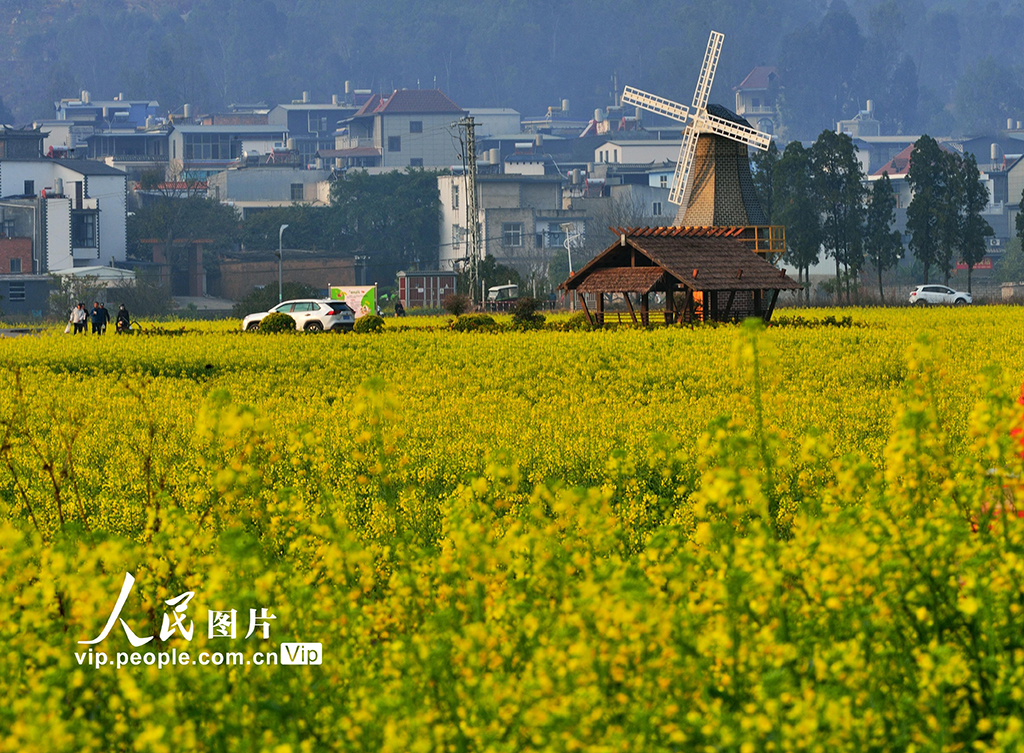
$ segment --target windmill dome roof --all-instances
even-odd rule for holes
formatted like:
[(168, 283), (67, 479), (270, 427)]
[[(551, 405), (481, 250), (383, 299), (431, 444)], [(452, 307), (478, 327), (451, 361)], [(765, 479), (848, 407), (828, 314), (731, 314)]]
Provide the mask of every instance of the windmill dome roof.
[(706, 111), (710, 114), (715, 116), (749, 128), (753, 128), (748, 121), (722, 105), (714, 104), (707, 104)]

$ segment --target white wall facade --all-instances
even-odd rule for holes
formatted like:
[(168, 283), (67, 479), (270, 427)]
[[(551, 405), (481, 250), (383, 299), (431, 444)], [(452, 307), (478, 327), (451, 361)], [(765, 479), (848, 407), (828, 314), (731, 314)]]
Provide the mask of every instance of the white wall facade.
[[(127, 208), (127, 175), (99, 163), (82, 160), (77, 168), (74, 160), (41, 160), (0, 160), (0, 197), (24, 194), (25, 181), (32, 181), (34, 194), (43, 206), (45, 234), (40, 232), (34, 240), (33, 257), (39, 259), (44, 268), (37, 271), (44, 272), (76, 266), (106, 266), (125, 259), (127, 242), (126, 230)], [(71, 248), (73, 214), (80, 211), (95, 214), (94, 245)], [(63, 199), (50, 199), (57, 191), (60, 180), (63, 184)], [(37, 253), (36, 242), (42, 246), (42, 253)], [(79, 183), (82, 202), (78, 207)], [(49, 198), (40, 198), (45, 190)]]

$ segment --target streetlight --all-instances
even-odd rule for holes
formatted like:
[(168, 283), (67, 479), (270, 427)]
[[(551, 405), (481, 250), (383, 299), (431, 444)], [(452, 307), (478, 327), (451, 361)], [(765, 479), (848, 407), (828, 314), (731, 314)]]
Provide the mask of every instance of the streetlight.
[[(569, 273), (570, 279), (573, 275), (571, 251), (572, 242), (580, 236), (580, 233), (575, 233), (576, 228), (575, 223), (562, 223), (560, 227), (567, 234), (563, 245), (567, 252), (568, 257)], [(570, 295), (570, 309), (575, 312), (575, 294)]]
[(283, 301), (282, 252), (282, 245), (283, 231), (290, 226), (287, 224), (281, 224), (279, 231), (279, 250), (277, 256), (278, 256), (279, 286), (279, 303)]

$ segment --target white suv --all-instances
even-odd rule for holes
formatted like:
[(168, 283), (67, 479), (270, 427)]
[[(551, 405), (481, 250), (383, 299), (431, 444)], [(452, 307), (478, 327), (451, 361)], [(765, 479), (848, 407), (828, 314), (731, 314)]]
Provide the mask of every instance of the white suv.
[(260, 321), (271, 313), (286, 313), (295, 321), (296, 329), (308, 332), (321, 332), (325, 330), (342, 331), (351, 331), (355, 320), (354, 313), (350, 307), (343, 302), (317, 299), (297, 299), (283, 302), (265, 312), (250, 314), (243, 319), (242, 328), (246, 331), (254, 331), (258, 329)]
[(944, 285), (919, 285), (910, 293), (909, 302), (913, 305), (923, 306), (933, 304), (967, 305), (972, 303), (972, 296), (968, 293), (956, 291)]

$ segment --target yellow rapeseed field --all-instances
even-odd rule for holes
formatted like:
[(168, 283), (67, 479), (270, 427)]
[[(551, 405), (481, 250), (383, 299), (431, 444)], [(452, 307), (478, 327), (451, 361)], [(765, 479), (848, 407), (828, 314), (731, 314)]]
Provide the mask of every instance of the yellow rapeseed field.
[(1020, 750), (1024, 744), (1024, 532), (1021, 446), (1024, 308), (980, 307), (967, 310), (843, 310), (854, 326), (813, 326), (823, 313), (783, 311), (791, 326), (727, 326), (653, 330), (450, 332), (441, 318), (368, 335), (254, 335), (237, 332), (237, 322), (185, 326), (180, 337), (72, 337), (54, 333), (0, 341), (0, 751), (743, 751)]

